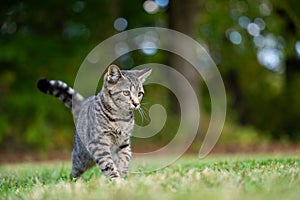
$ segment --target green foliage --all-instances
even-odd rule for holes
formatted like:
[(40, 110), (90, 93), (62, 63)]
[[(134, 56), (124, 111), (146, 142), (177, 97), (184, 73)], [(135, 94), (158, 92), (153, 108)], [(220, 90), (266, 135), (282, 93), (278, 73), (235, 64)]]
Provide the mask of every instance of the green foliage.
[[(271, 133), (273, 139), (278, 139), (289, 138), (298, 142), (300, 128), (298, 123), (292, 119), (297, 119), (300, 115), (299, 108), (299, 99), (297, 90), (299, 77), (299, 56), (295, 50), (295, 43), (300, 38), (299, 27), (299, 15), (294, 10), (300, 6), (298, 2), (262, 1), (234, 1), (226, 2), (215, 0), (204, 2), (205, 12), (200, 20), (199, 31), (199, 40), (203, 43), (208, 46), (212, 56), (219, 66), (226, 87), (228, 100), (228, 115), (230, 119), (237, 122), (242, 125), (255, 127), (260, 132)], [(260, 36), (269, 38), (275, 42), (276, 46), (270, 48), (274, 48), (283, 54), (280, 58), (281, 66), (279, 71), (271, 69), (259, 63), (258, 55), (259, 51), (265, 48), (269, 48), (267, 43), (259, 43), (255, 44), (255, 37), (250, 34), (248, 29), (241, 26), (241, 21), (242, 17), (246, 18), (251, 22), (255, 22), (255, 20), (263, 20), (265, 26), (260, 32)], [(230, 41), (230, 33), (235, 32), (240, 35), (241, 41), (236, 44)]]
[[(85, 173), (82, 178), (74, 182), (70, 177), (70, 168), (69, 164), (50, 163), (7, 165), (0, 167), (0, 189), (1, 199), (109, 199), (196, 199), (200, 198), (211, 199), (224, 199), (224, 197), (230, 197), (230, 199), (297, 199), (300, 180), (299, 169), (300, 171), (300, 161), (299, 157), (289, 156), (281, 156), (277, 157), (267, 156), (247, 156), (247, 158), (239, 157), (211, 157), (204, 160), (199, 160), (194, 157), (183, 157), (175, 163), (168, 167), (154, 172), (131, 174), (119, 184), (109, 181), (101, 174), (99, 169), (95, 168)], [(156, 158), (153, 162), (159, 162)]]
[[(133, 28), (153, 23), (154, 19), (141, 9), (143, 4), (138, 3), (136, 7), (122, 1), (111, 1), (107, 0), (96, 2), (91, 0), (85, 1), (53, 1), (39, 4), (30, 0), (25, 2), (13, 1), (2, 1), (1, 5), (0, 60), (0, 78), (1, 82), (0, 91), (0, 140), (1, 150), (17, 151), (26, 149), (43, 151), (60, 148), (70, 148), (73, 140), (74, 125), (71, 114), (62, 104), (52, 97), (46, 96), (37, 90), (36, 83), (39, 77), (46, 77), (52, 79), (60, 79), (72, 85), (82, 61), (93, 47), (116, 32), (113, 26), (115, 18), (122, 16), (130, 20), (129, 27)], [(123, 67), (130, 68), (132, 65)]]
[(240, 146), (242, 145), (247, 146), (257, 144), (261, 145), (266, 144), (270, 142), (270, 134), (258, 132), (258, 130), (252, 127), (248, 126), (237, 126), (236, 124), (226, 123), (223, 130), (222, 135), (221, 135), (219, 140), (219, 144), (226, 145), (234, 147), (235, 146)]

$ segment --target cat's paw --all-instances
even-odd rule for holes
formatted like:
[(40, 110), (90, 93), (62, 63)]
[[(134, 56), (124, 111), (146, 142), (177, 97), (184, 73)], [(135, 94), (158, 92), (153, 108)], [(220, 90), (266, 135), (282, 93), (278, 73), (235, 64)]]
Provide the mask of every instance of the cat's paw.
[(120, 177), (115, 177), (117, 178), (113, 178), (111, 179), (113, 183), (117, 186), (123, 186), (125, 181), (124, 179)]
[(72, 180), (72, 182), (77, 182), (78, 178), (73, 177)]
[(127, 171), (122, 171), (124, 172), (120, 172), (120, 177), (125, 178), (127, 175), (128, 174)]

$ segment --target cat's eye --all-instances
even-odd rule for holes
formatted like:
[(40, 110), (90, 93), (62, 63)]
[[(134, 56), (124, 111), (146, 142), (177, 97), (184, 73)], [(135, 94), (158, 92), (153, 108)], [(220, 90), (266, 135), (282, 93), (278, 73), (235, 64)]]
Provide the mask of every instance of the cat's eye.
[(130, 92), (128, 91), (123, 91), (123, 95), (125, 96), (129, 96), (130, 94)]
[(138, 95), (138, 97), (141, 97), (145, 94), (143, 92), (139, 92)]

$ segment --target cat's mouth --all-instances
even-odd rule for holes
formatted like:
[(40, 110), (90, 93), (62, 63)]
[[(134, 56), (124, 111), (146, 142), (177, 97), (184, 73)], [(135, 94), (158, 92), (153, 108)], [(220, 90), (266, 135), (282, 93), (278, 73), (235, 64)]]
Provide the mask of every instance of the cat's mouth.
[(140, 108), (140, 104), (135, 105), (131, 104), (129, 110), (138, 110)]

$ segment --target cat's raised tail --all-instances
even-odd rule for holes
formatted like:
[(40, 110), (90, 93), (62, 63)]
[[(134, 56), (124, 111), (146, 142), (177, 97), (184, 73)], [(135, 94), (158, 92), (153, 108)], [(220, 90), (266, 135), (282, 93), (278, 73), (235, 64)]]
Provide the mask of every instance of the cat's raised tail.
[(54, 96), (64, 103), (65, 106), (71, 109), (76, 118), (77, 117), (82, 103), (85, 99), (82, 95), (78, 93), (72, 88), (65, 83), (59, 80), (48, 80), (45, 78), (40, 78), (37, 83), (37, 86), (40, 91), (46, 94), (50, 94), (50, 95)]

